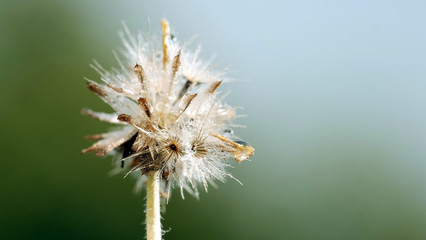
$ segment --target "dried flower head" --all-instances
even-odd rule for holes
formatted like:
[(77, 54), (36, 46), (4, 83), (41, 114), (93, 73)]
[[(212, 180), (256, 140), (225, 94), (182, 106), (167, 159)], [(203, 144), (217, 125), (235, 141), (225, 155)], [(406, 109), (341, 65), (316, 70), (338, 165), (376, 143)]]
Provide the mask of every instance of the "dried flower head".
[(122, 169), (128, 169), (128, 174), (137, 172), (141, 182), (145, 181), (144, 175), (152, 171), (160, 171), (162, 178), (163, 195), (168, 196), (170, 187), (177, 186), (197, 195), (197, 185), (201, 184), (206, 190), (208, 184), (217, 179), (223, 181), (226, 176), (233, 177), (224, 169), (228, 166), (227, 159), (233, 158), (239, 163), (254, 154), (254, 149), (248, 144), (242, 141), (237, 141), (229, 127), (232, 120), (236, 117), (235, 109), (223, 103), (217, 91), (224, 79), (224, 71), (213, 71), (209, 62), (205, 63), (198, 59), (200, 48), (193, 52), (184, 47), (171, 35), (169, 24), (165, 19), (161, 23), (162, 32), (161, 36), (139, 35), (134, 39), (126, 28), (126, 35), (121, 35), (125, 48), (123, 52), (124, 62), (119, 59), (120, 69), (106, 70), (96, 63), (93, 67), (100, 73), (103, 84), (88, 80), (88, 88), (113, 108), (114, 113), (100, 113), (84, 108), (83, 113), (99, 120), (121, 125), (118, 129), (107, 133), (88, 136), (89, 139), (100, 139), (96, 143), (81, 152), (95, 151), (97, 155), (114, 154), (118, 157), (117, 165)]

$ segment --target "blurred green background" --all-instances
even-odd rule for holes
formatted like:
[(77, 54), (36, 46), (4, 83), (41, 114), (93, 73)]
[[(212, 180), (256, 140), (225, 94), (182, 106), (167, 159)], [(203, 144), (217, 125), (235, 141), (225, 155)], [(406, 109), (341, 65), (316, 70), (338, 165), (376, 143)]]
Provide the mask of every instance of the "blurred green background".
[(142, 239), (144, 235), (143, 216), (144, 194), (132, 195), (133, 179), (106, 176), (111, 167), (111, 159), (79, 154), (80, 150), (90, 144), (82, 136), (107, 130), (110, 126), (80, 115), (80, 108), (87, 107), (106, 112), (109, 108), (87, 90), (83, 77), (98, 79), (98, 74), (88, 66), (94, 58), (107, 68), (117, 66), (111, 50), (121, 46), (117, 33), (123, 19), (132, 31), (146, 30), (146, 19), (150, 17), (152, 30), (158, 30), (161, 17), (167, 17), (178, 38), (185, 41), (197, 33), (206, 58), (214, 53), (231, 65), (236, 82), (222, 86), (222, 91), (231, 91), (227, 103), (245, 107), (239, 113), (249, 115), (236, 121), (249, 127), (235, 131), (257, 149), (252, 161), (238, 164), (231, 171), (244, 185), (231, 180), (202, 194), (199, 201), (188, 195), (184, 201), (175, 193), (168, 205), (163, 222), (166, 239), (426, 239), (426, 31), (425, 1), (202, 1), (47, 1), (10, 1), (0, 0), (0, 117), (2, 158), (0, 180), (0, 239)]

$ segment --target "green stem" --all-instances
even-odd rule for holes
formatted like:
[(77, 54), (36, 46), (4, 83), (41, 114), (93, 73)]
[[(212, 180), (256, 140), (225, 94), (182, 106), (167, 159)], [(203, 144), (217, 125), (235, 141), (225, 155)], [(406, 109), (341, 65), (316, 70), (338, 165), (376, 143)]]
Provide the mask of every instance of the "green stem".
[(162, 235), (161, 228), (160, 202), (160, 186), (159, 171), (154, 171), (156, 172), (151, 172), (147, 174), (148, 179), (147, 184), (146, 208), (146, 226), (147, 240), (161, 240)]

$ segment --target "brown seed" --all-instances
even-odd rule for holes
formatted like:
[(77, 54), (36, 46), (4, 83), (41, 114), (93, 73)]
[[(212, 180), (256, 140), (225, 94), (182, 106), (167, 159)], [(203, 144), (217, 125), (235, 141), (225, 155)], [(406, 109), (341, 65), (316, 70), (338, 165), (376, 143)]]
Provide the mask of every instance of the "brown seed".
[(100, 97), (105, 97), (106, 95), (106, 94), (100, 87), (100, 86), (94, 83), (88, 83), (87, 87), (88, 87), (91, 92), (92, 90), (92, 92)]
[(212, 83), (207, 90), (207, 93), (210, 94), (211, 94), (216, 91), (219, 86), (221, 85), (222, 81), (217, 81), (213, 83)]
[(225, 143), (229, 145), (234, 149), (230, 151), (229, 152), (234, 155), (235, 160), (240, 163), (241, 162), (247, 159), (254, 154), (254, 148), (249, 145), (245, 142), (243, 143), (248, 145), (243, 145), (241, 144), (228, 139), (225, 136), (214, 133), (212, 135)]
[(100, 156), (105, 156), (106, 152), (105, 150), (99, 150), (96, 154), (96, 155), (102, 157)]
[(129, 123), (132, 121), (132, 117), (129, 115), (125, 114), (121, 114), (116, 118), (120, 121), (121, 121)]
[(137, 63), (134, 67), (134, 71), (137, 76), (139, 81), (141, 82), (139, 83), (143, 83), (145, 81), (146, 77), (145, 72), (142, 66), (138, 64)]
[(185, 106), (182, 110), (181, 114), (187, 109), (193, 100), (197, 95), (197, 93), (193, 94), (186, 95), (188, 96), (183, 100), (184, 102), (184, 106)]
[(139, 105), (141, 108), (145, 113), (150, 120), (151, 118), (151, 112), (146, 98), (139, 98), (138, 101)]
[(177, 72), (178, 71), (181, 64), (180, 58), (181, 52), (180, 50), (179, 53), (174, 57), (172, 67), (172, 78), (173, 80)]
[(96, 135), (90, 135), (84, 137), (87, 139), (100, 139), (105, 137), (105, 134), (94, 134)]

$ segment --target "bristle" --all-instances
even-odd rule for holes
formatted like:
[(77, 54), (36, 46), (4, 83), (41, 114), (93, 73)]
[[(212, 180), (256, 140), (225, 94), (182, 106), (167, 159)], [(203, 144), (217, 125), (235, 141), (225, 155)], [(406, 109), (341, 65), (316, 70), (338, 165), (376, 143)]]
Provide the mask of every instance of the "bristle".
[(115, 131), (104, 134), (102, 134), (102, 139), (95, 143), (91, 146), (88, 148), (83, 150), (82, 153), (85, 153), (94, 151), (98, 151), (98, 154), (101, 154), (101, 152), (107, 153), (111, 151), (117, 147), (122, 145), (125, 142), (131, 138), (136, 132), (136, 130), (130, 127), (125, 127), (120, 130)]
[(208, 152), (208, 150), (205, 145), (201, 139), (196, 139), (192, 144), (191, 150), (194, 151), (194, 156), (198, 158), (202, 158), (206, 156)]
[(107, 84), (108, 87), (112, 89), (116, 92), (119, 93), (123, 93), (124, 92), (122, 88), (118, 88), (111, 85), (112, 84)]
[(86, 109), (82, 109), (81, 113), (83, 114), (91, 117), (98, 120), (107, 122), (111, 123), (120, 124), (120, 121), (116, 120), (118, 115), (114, 113), (109, 113), (95, 112), (89, 109), (85, 108)]
[(193, 82), (191, 80), (187, 79), (184, 85), (180, 91), (178, 96), (178, 100), (182, 98), (188, 91), (191, 86), (192, 86)]

